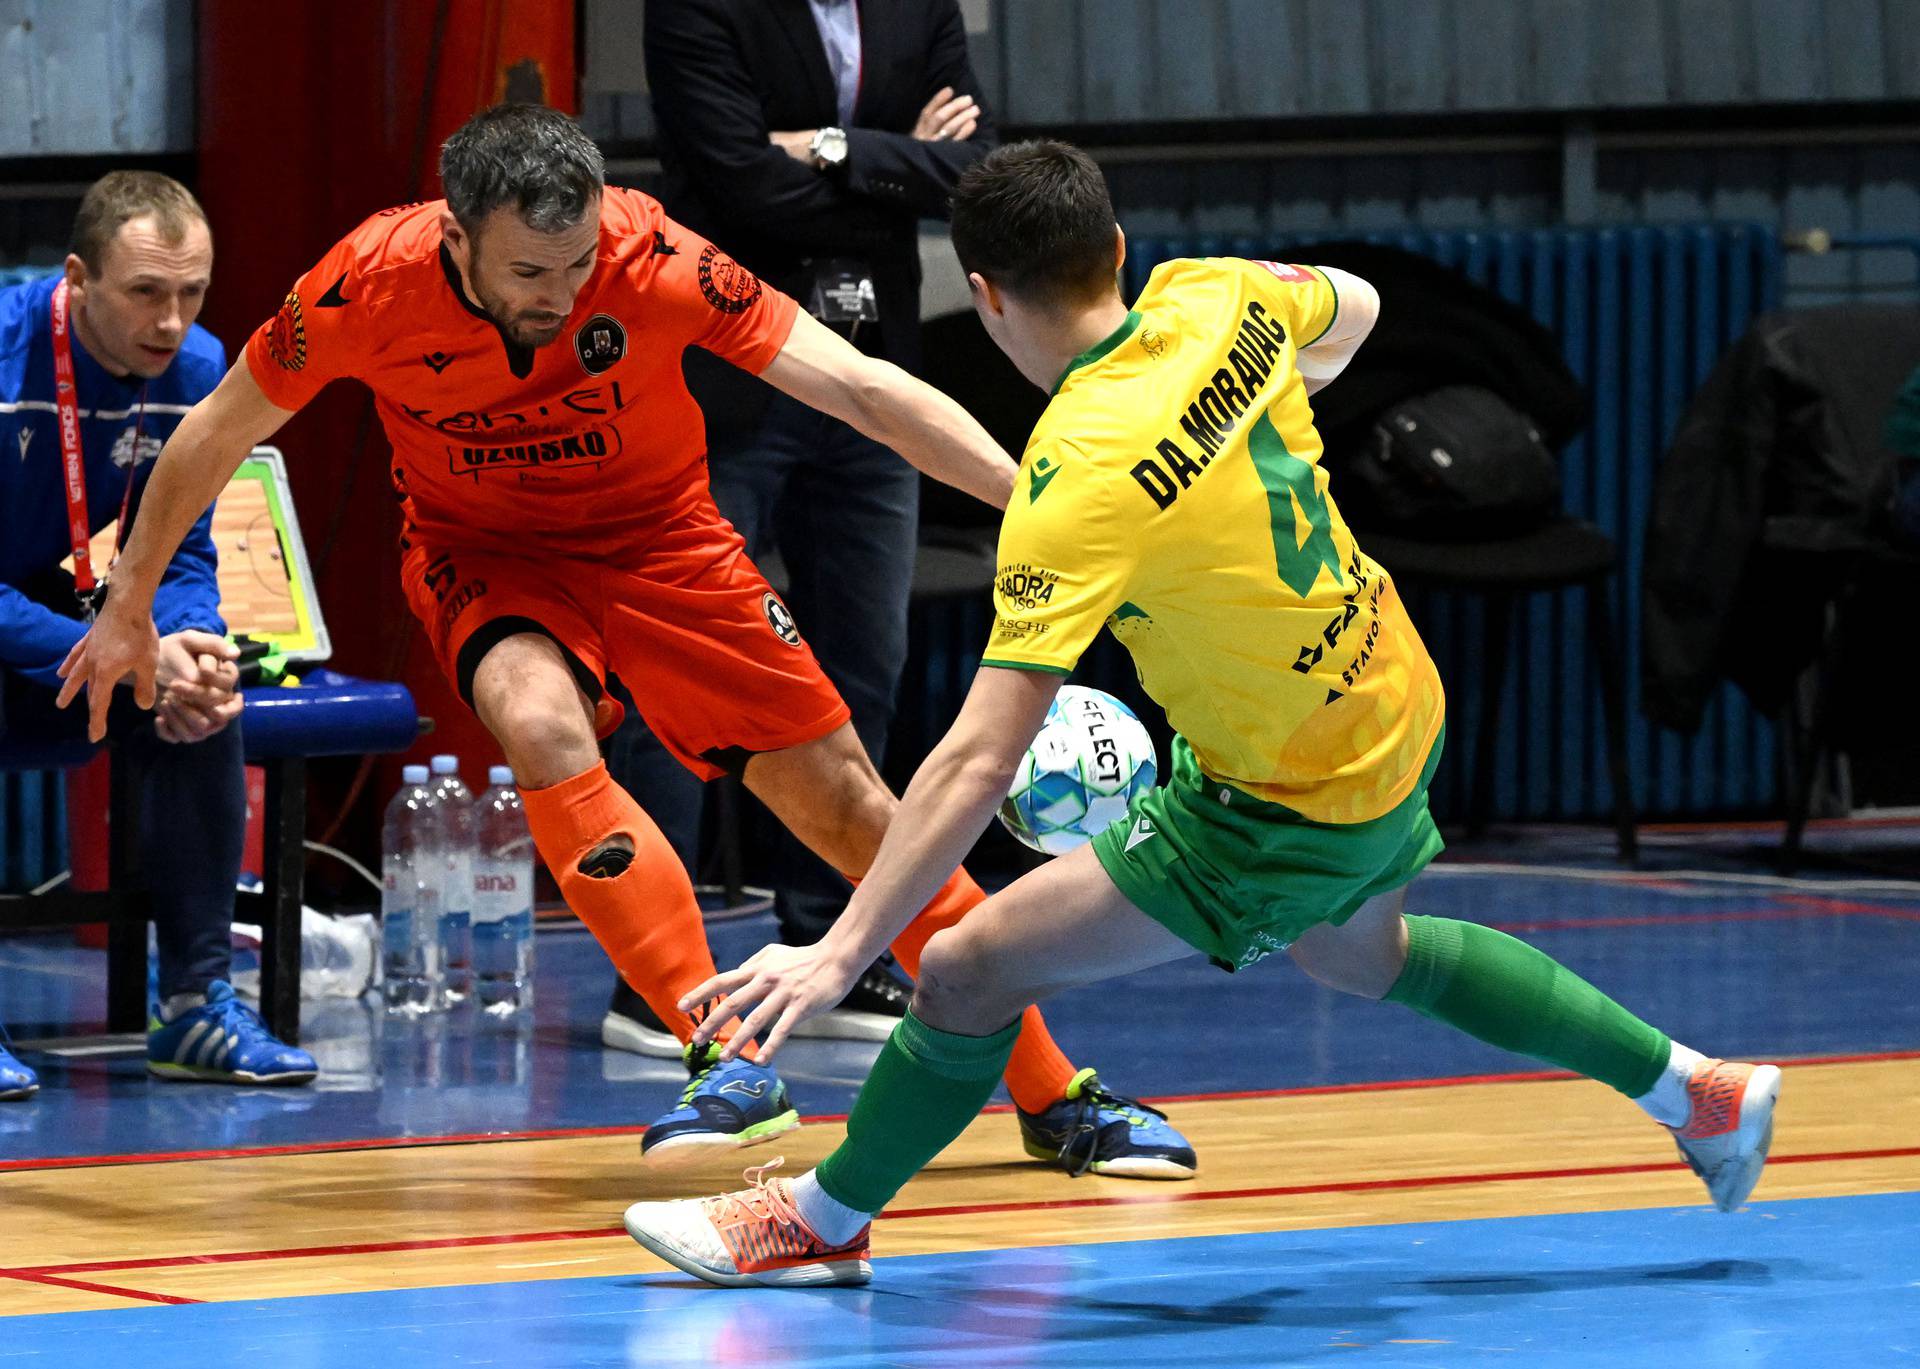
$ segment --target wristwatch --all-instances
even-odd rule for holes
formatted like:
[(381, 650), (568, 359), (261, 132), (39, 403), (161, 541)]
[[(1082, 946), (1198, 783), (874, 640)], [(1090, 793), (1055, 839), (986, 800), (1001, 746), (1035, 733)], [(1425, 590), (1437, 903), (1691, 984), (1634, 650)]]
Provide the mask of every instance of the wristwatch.
[(809, 156), (814, 167), (822, 169), (836, 169), (844, 164), (848, 154), (848, 140), (844, 128), (828, 127), (816, 131), (809, 143)]

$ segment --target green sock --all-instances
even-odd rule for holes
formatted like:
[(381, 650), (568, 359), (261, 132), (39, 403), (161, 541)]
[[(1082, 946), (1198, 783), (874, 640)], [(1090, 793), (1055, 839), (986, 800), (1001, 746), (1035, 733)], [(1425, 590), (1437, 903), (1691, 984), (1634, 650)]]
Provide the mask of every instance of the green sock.
[(1468, 922), (1412, 915), (1405, 919), (1409, 935), (1408, 962), (1386, 998), (1495, 1046), (1576, 1071), (1636, 1099), (1654, 1087), (1669, 1059), (1670, 1040), (1543, 953), (1499, 931)]
[(921, 1169), (961, 1133), (989, 1099), (1007, 1064), (1020, 1029), (1019, 1019), (992, 1036), (974, 1037), (944, 1032), (927, 1025), (909, 1010), (891, 1035), (856, 1100), (849, 1119), (847, 1139), (819, 1165), (815, 1177), (830, 1198), (860, 1212), (877, 1213)]

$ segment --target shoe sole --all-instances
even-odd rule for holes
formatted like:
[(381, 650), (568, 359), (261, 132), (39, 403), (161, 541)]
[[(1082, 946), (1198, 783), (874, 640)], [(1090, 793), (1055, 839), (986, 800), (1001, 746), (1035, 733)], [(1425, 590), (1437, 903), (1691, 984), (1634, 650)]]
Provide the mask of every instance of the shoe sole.
[(623, 1215), (623, 1224), (631, 1238), (648, 1251), (679, 1270), (714, 1285), (724, 1287), (815, 1287), (864, 1285), (871, 1280), (871, 1264), (868, 1259), (858, 1258), (829, 1262), (810, 1262), (756, 1274), (729, 1273), (708, 1267), (670, 1246), (656, 1240), (634, 1224), (630, 1216)]
[[(1715, 1176), (1731, 1175), (1732, 1183), (1724, 1186), (1722, 1194), (1716, 1194), (1711, 1183), (1708, 1188), (1710, 1198), (1719, 1211), (1731, 1214), (1746, 1203), (1757, 1183), (1769, 1154), (1774, 1132), (1774, 1113), (1782, 1081), (1781, 1071), (1773, 1065), (1756, 1066), (1742, 1095), (1741, 1106), (1742, 1132), (1757, 1113), (1764, 1118), (1757, 1146), (1736, 1160), (1723, 1161)], [(1682, 1145), (1681, 1154), (1692, 1167), (1693, 1161)]]
[(0, 1092), (0, 1101), (23, 1101), (34, 1095), (39, 1090), (39, 1085), (35, 1084), (26, 1087)]
[[(1180, 1181), (1195, 1178), (1198, 1165), (1189, 1166), (1165, 1157), (1143, 1156), (1128, 1156), (1111, 1160), (1097, 1161), (1085, 1172), (1106, 1177), (1160, 1181)], [(1056, 1168), (1065, 1169), (1056, 1151), (1023, 1138), (1023, 1147), (1031, 1158), (1045, 1162)]]
[(684, 1057), (682, 1043), (669, 1032), (650, 1028), (618, 1013), (609, 1011), (602, 1017), (600, 1037), (603, 1046), (653, 1058), (680, 1060)]
[(802, 1023), (792, 1032), (792, 1036), (820, 1039), (831, 1039), (883, 1043), (888, 1040), (902, 1019), (885, 1014), (844, 1010), (834, 1010)]
[(642, 1143), (642, 1157), (648, 1164), (671, 1168), (694, 1163), (701, 1157), (721, 1151), (751, 1147), (798, 1129), (802, 1124), (796, 1109), (736, 1133), (700, 1132), (671, 1137), (651, 1146)]
[(317, 1071), (283, 1073), (271, 1075), (257, 1075), (240, 1071), (217, 1071), (171, 1063), (149, 1061), (146, 1068), (151, 1076), (171, 1082), (208, 1082), (245, 1084), (261, 1086), (293, 1086), (308, 1083), (317, 1077)]

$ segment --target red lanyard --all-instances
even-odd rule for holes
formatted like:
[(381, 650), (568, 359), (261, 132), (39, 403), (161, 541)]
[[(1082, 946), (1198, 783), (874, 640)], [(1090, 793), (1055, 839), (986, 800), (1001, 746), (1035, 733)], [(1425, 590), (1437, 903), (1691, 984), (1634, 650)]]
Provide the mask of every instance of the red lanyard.
[[(52, 292), (51, 313), (57, 417), (67, 500), (76, 592), (90, 620), (102, 589), (91, 563), (89, 518), (71, 338), (68, 319), (69, 284), (63, 279)], [(139, 461), (146, 389), (142, 387), (126, 484), (116, 535), (115, 556), (126, 536), (132, 489)]]

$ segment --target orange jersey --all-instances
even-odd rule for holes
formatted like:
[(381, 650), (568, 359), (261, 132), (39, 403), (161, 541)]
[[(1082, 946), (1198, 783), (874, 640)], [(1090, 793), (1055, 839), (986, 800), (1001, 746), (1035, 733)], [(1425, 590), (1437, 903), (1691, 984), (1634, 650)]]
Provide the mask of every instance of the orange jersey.
[(354, 377), (369, 385), (394, 452), (393, 477), (412, 531), (434, 546), (595, 555), (640, 540), (665, 517), (706, 493), (704, 421), (681, 376), (683, 350), (698, 345), (756, 375), (774, 359), (789, 335), (798, 306), (667, 216), (656, 201), (639, 192), (609, 187), (602, 196), (598, 258), (558, 340), (539, 349), (518, 348), (466, 295), (457, 269), (441, 242), (443, 200), (381, 211), (357, 228), (298, 281), (277, 315), (254, 334), (245, 351), (251, 373), (271, 402), (297, 410), (333, 378)]

